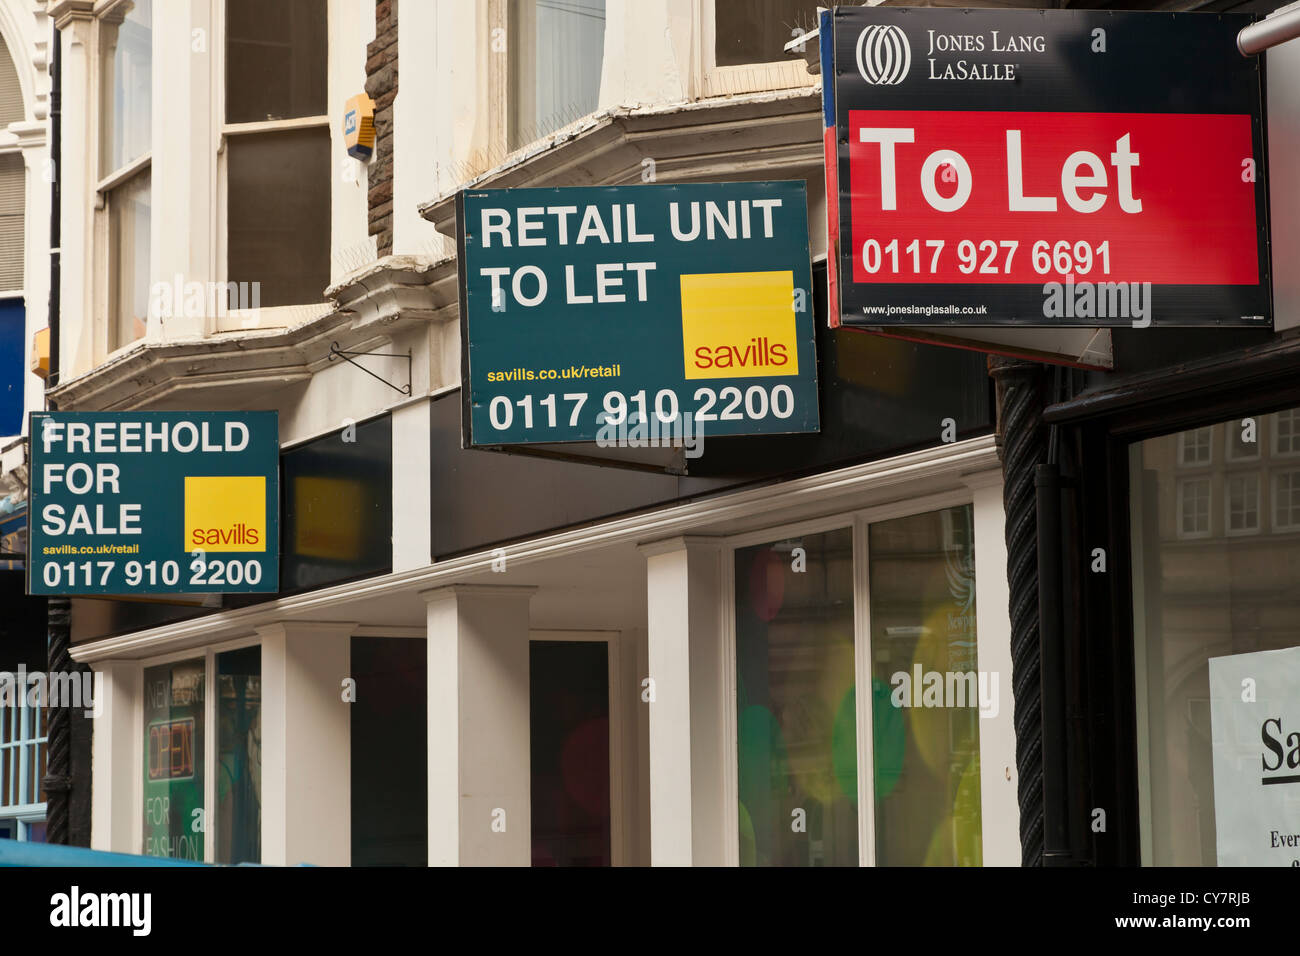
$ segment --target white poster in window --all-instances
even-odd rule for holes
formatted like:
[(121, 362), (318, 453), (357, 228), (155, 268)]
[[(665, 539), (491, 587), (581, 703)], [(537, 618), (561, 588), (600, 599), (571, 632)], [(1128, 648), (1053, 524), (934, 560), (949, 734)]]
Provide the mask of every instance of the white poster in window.
[(1213, 658), (1209, 659), (1217, 858), (1219, 866), (1300, 866), (1300, 647)]

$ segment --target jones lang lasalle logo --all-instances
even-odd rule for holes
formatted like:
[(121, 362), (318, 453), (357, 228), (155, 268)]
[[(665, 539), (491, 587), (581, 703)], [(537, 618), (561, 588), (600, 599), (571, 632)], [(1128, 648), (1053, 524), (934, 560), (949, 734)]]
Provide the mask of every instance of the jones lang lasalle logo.
[[(963, 58), (945, 59), (935, 54), (985, 53), (998, 54), (1033, 54), (1046, 52), (1046, 37), (1042, 35), (1000, 35), (996, 29), (985, 34), (943, 34), (928, 29), (925, 54), (928, 65), (928, 80), (1015, 81), (1018, 63), (1013, 62), (979, 63)], [(859, 35), (856, 46), (856, 59), (860, 74), (867, 83), (874, 86), (899, 85), (908, 76), (912, 62), (912, 49), (906, 33), (899, 26), (877, 24), (865, 28)]]
[(911, 48), (906, 35), (899, 26), (877, 24), (865, 28), (859, 36), (856, 47), (856, 57), (859, 70), (865, 81), (872, 85), (896, 85), (902, 82), (908, 74), (911, 63)]

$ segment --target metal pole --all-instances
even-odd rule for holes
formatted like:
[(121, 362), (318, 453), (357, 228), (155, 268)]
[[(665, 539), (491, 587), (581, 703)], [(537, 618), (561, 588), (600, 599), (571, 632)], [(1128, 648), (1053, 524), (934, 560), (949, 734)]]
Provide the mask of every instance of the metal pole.
[(1242, 29), (1238, 34), (1237, 46), (1243, 56), (1255, 55), (1280, 44), (1300, 37), (1300, 1), (1274, 11), (1265, 18)]
[[(48, 323), (51, 335), (51, 366), (46, 390), (58, 383), (60, 338), (59, 334), (60, 290), (60, 216), (61, 204), (59, 187), (61, 154), (61, 33), (56, 27), (52, 32), (50, 113), (51, 129), (50, 152), (55, 174), (51, 188), (51, 276)], [(71, 721), (70, 702), (60, 701), (60, 706), (51, 708), (49, 713), (46, 774), (42, 780), (47, 806), (47, 843), (69, 844), (70, 791), (72, 786)], [(47, 671), (50, 675), (71, 669), (70, 647), (70, 600), (66, 597), (52, 597), (47, 600)]]
[[(70, 792), (72, 788), (71, 731), (71, 701), (61, 701), (59, 706), (50, 708), (49, 714), (47, 756), (47, 772), (41, 782), (46, 794), (47, 832), (47, 843), (69, 845)], [(47, 670), (50, 675), (66, 672), (73, 668), (69, 653), (70, 641), (70, 600), (66, 597), (50, 597), (47, 602), (48, 661)]]
[(1005, 527), (1009, 596), (1020, 836), (1023, 866), (1042, 866), (1044, 849), (1041, 678), (1039, 619), (1036, 466), (1045, 460), (1046, 445), (1042, 423), (1044, 404), (1044, 376), (1041, 364), (990, 355), (987, 366), (998, 387), (998, 432), (1003, 463)]

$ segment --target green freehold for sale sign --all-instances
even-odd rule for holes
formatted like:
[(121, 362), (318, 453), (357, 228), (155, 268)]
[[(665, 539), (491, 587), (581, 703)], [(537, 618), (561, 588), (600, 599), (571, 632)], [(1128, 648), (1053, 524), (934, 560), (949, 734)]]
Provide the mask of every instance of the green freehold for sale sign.
[(277, 412), (199, 412), (43, 412), (31, 414), (31, 470), (28, 593), (50, 595), (132, 595), (278, 591), (279, 440)]

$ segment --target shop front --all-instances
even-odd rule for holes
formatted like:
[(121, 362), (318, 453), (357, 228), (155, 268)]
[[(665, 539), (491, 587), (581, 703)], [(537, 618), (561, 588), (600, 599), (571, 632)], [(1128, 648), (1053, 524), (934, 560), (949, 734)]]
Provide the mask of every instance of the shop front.
[(74, 656), (105, 676), (94, 738), (94, 843), (98, 848), (224, 862), (355, 864), (722, 865), (1015, 864), (1019, 851), (1000, 467), (992, 431), (992, 390), (981, 355), (826, 329), (817, 322), (820, 433), (716, 438), (685, 475), (462, 448), (460, 394), (453, 390), (281, 450), (279, 594), (194, 598), (187, 604), (74, 598)]

